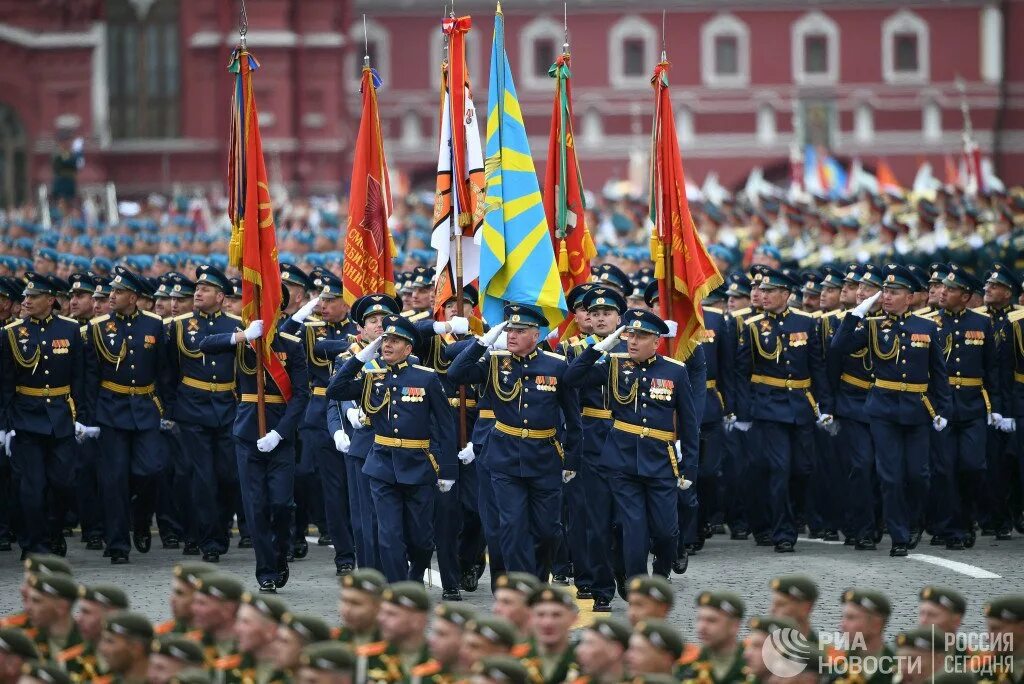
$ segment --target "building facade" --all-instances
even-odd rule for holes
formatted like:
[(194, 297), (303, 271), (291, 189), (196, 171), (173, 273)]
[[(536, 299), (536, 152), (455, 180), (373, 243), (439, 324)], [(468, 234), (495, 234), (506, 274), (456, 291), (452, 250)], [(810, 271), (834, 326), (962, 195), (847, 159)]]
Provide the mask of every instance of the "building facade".
[[(569, 0), (567, 15), (576, 115), (576, 138), (586, 187), (597, 191), (609, 178), (643, 178), (654, 102), (649, 79), (664, 47), (671, 65), (670, 79), (686, 174), (698, 183), (712, 170), (726, 186), (742, 184), (751, 166), (763, 166), (770, 175), (786, 175), (792, 143), (825, 145), (841, 159), (859, 158), (868, 169), (883, 156), (906, 185), (922, 160), (942, 171), (945, 158), (962, 150), (963, 110), (968, 109), (975, 138), (1007, 185), (1024, 183), (1024, 52), (1007, 38), (1024, 29), (1024, 3), (959, 0), (936, 2), (737, 0), (727, 3), (704, 0)], [(85, 184), (115, 181), (122, 196), (166, 189), (172, 185), (223, 188), (231, 79), (225, 67), (238, 35), (237, 4), (205, 0), (0, 0), (0, 56), (7, 67), (0, 77), (0, 194), (20, 198), (48, 179), (55, 136), (63, 128), (86, 138)], [(303, 192), (343, 191), (359, 114), (358, 75), (366, 52), (385, 83), (379, 97), (391, 162), (409, 187), (431, 187), (436, 158), (442, 7), (426, 0), (248, 0), (248, 45), (263, 65), (255, 76), (261, 127), (271, 179)], [(506, 43), (538, 167), (542, 173), (554, 86), (546, 71), (565, 42), (562, 3), (545, 0), (509, 0), (505, 3)], [(484, 112), (494, 10), (492, 0), (457, 0), (456, 12), (474, 18), (467, 49), (476, 106)]]

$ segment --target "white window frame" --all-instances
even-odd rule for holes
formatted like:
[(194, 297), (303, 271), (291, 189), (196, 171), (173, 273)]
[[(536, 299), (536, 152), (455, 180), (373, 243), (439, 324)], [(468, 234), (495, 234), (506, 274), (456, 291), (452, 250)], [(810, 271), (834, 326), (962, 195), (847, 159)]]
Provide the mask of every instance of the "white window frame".
[(561, 52), (562, 46), (565, 41), (564, 26), (549, 17), (542, 16), (534, 19), (525, 25), (519, 32), (519, 72), (516, 84), (528, 89), (545, 90), (552, 89), (553, 80), (545, 74), (550, 64), (544, 66), (544, 77), (536, 76), (534, 72), (534, 43), (538, 40), (552, 40), (554, 47), (554, 54), (556, 58)]
[[(378, 48), (376, 62), (371, 62), (371, 68), (375, 69), (383, 83), (384, 88), (391, 88), (390, 47), (391, 43), (388, 30), (384, 26), (369, 18), (366, 22), (366, 37), (369, 41), (377, 43)], [(353, 49), (349, 50), (345, 58), (343, 66), (347, 81), (358, 91), (359, 85), (359, 78), (351, 75), (356, 73), (357, 65), (361, 66), (364, 55), (364, 43), (363, 22), (359, 21), (351, 26), (348, 33), (350, 39), (353, 43)]]
[[(839, 61), (840, 51), (840, 32), (838, 24), (832, 19), (820, 11), (811, 11), (793, 23), (791, 27), (791, 50), (792, 72), (795, 84), (803, 86), (821, 86), (834, 85), (839, 81), (840, 67)], [(805, 55), (804, 51), (805, 37), (814, 34), (822, 34), (826, 37), (828, 66), (826, 73), (822, 74), (815, 73), (811, 74), (805, 72)]]
[[(701, 27), (701, 72), (704, 85), (716, 88), (735, 88), (748, 86), (750, 81), (750, 33), (748, 25), (733, 14), (723, 12), (708, 21)], [(720, 37), (734, 37), (737, 45), (737, 73), (733, 75), (721, 75), (716, 72), (716, 40)]]
[(775, 107), (771, 104), (767, 102), (763, 102), (757, 106), (756, 123), (756, 133), (757, 139), (760, 144), (769, 144), (775, 142), (777, 135), (777, 113)]
[[(465, 45), (467, 66), (469, 70), (470, 81), (474, 95), (474, 104), (478, 106), (481, 92), (486, 105), (487, 85), (487, 74), (482, 70), (486, 67), (481, 63), (479, 45), (482, 33), (481, 29), (474, 29), (467, 33)], [(439, 21), (437, 32), (431, 34), (430, 42), (429, 81), (432, 91), (438, 92), (440, 87), (441, 64), (442, 60), (444, 37), (441, 31)]]
[[(625, 89), (646, 88), (650, 86), (650, 79), (658, 59), (659, 30), (640, 16), (631, 15), (621, 18), (610, 30), (608, 36), (609, 74), (609, 83), (612, 87)], [(627, 39), (640, 39), (644, 41), (646, 66), (645, 73), (638, 76), (624, 74), (624, 57), (623, 42)]]
[(693, 146), (696, 140), (697, 136), (694, 113), (692, 107), (685, 103), (675, 103), (675, 125), (678, 139), (681, 147), (689, 147)]
[(925, 140), (934, 141), (941, 140), (943, 136), (942, 123), (942, 108), (936, 97), (927, 97), (922, 107), (922, 136)]
[(866, 143), (871, 142), (874, 138), (875, 133), (874, 118), (874, 108), (870, 102), (862, 101), (855, 106), (853, 117), (853, 131), (855, 140), (860, 143)]
[[(928, 24), (923, 18), (909, 10), (901, 10), (890, 16), (882, 24), (882, 65), (884, 82), (891, 84), (920, 84), (928, 82), (930, 74), (930, 32)], [(914, 34), (917, 40), (917, 63), (918, 67), (916, 71), (897, 71), (896, 64), (895, 37), (901, 34)]]

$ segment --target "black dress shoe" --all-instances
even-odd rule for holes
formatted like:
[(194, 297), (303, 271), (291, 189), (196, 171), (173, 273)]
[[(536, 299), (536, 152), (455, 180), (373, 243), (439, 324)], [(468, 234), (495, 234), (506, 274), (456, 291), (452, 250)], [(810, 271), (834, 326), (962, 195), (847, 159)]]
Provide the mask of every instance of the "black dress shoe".
[(460, 589), (444, 589), (442, 592), (442, 601), (456, 601), (461, 602), (463, 599), (459, 590)]
[(148, 553), (151, 547), (152, 539), (150, 530), (141, 530), (133, 533), (133, 543), (135, 548), (141, 553)]
[(795, 551), (793, 543), (788, 541), (783, 541), (775, 544), (774, 548), (775, 552), (780, 553), (790, 553)]
[(75, 536), (74, 529), (70, 527), (64, 527), (62, 530), (62, 536), (67, 538), (71, 538)]
[(240, 536), (239, 540), (237, 544), (237, 548), (252, 548), (252, 541), (251, 536), (247, 535), (243, 535), (245, 536)]
[(115, 551), (110, 552), (110, 561), (112, 565), (120, 565), (129, 563), (129, 558), (127, 553), (123, 552)]
[(172, 535), (168, 535), (162, 539), (162, 549), (178, 549), (181, 547), (180, 541), (176, 536)]
[(824, 532), (822, 538), (825, 541), (839, 541), (839, 535), (838, 531), (829, 529)]
[(479, 578), (476, 571), (476, 566), (475, 566), (464, 571), (463, 571), (460, 583), (462, 590), (469, 592), (474, 592), (477, 590), (479, 583)]
[(808, 539), (822, 539), (825, 533), (824, 530), (816, 529), (809, 531), (808, 535)]
[(731, 529), (730, 534), (730, 540), (747, 540), (749, 537), (749, 530), (741, 528)]
[(63, 535), (59, 535), (51, 541), (50, 548), (52, 554), (62, 557), (66, 557), (68, 548), (66, 540)]
[(330, 534), (321, 534), (317, 541), (317, 546), (329, 546), (333, 544), (333, 540)]
[[(977, 539), (975, 531), (972, 529), (964, 541), (964, 545), (966, 549), (974, 548)], [(1007, 539), (1010, 537), (1008, 535)]]
[(866, 537), (860, 540), (856, 541), (855, 546), (855, 550), (861, 551), (868, 550), (876, 550), (877, 546), (872, 537)]
[(930, 540), (930, 546), (945, 546), (948, 542), (947, 538), (939, 535), (933, 535)]
[(713, 534), (725, 534), (725, 524), (719, 523), (712, 525), (711, 530)]
[(582, 586), (584, 587), (577, 587), (577, 591), (576, 596), (577, 599), (592, 599), (593, 595), (592, 591), (590, 587)]
[(610, 600), (606, 598), (595, 598), (592, 610), (595, 612), (611, 612)]
[(923, 534), (923, 530), (919, 529), (917, 530), (911, 529), (910, 541), (907, 546), (911, 550), (915, 549), (919, 544)]
[(843, 542), (844, 546), (853, 546), (857, 545), (859, 540), (851, 536), (846, 536)]
[(209, 563), (219, 563), (220, 558), (220, 554), (215, 551), (211, 551), (209, 552), (204, 552), (202, 556), (202, 561)]
[(997, 531), (993, 528), (989, 528), (983, 527), (980, 532), (981, 536), (993, 536)]
[(349, 563), (343, 563), (336, 566), (336, 576), (345, 576), (351, 574), (354, 570), (353, 564)]
[(1012, 534), (1009, 529), (1005, 529), (997, 531), (995, 536), (996, 540), (1004, 541), (1012, 539)]
[(774, 545), (769, 535), (760, 535), (755, 537), (756, 546), (766, 547)]
[(302, 539), (293, 545), (293, 556), (297, 559), (302, 559), (307, 556), (309, 547), (308, 542), (304, 539)]
[(693, 554), (697, 553), (703, 549), (705, 544), (705, 539), (700, 538), (697, 543), (685, 545), (688, 553)]
[(201, 551), (198, 545), (190, 542), (186, 542), (184, 546), (183, 555), (188, 556), (193, 556), (200, 555)]
[(274, 580), (267, 579), (259, 581), (259, 593), (276, 593), (278, 587), (277, 586)]
[(890, 550), (890, 557), (906, 557), (908, 554), (908, 545), (900, 543), (894, 543)]
[(965, 550), (964, 543), (962, 539), (949, 539), (945, 546), (947, 550), (956, 550), (961, 551)]
[(86, 550), (101, 550), (104, 548), (104, 544), (102, 538), (98, 537), (90, 537), (86, 543)]
[(685, 548), (672, 565), (672, 571), (677, 574), (684, 574), (688, 568), (689, 554)]
[(569, 586), (569, 581), (568, 576), (564, 574), (555, 574), (552, 579), (552, 583), (564, 586)]
[(616, 574), (614, 578), (615, 579), (616, 589), (617, 593), (622, 600), (627, 601), (628, 597), (627, 579), (624, 574)]
[(278, 576), (275, 582), (277, 588), (283, 588), (287, 583), (290, 576), (290, 569), (286, 562), (283, 569), (279, 570)]
[(295, 557), (293, 552), (294, 551), (290, 550), (286, 552), (285, 557), (285, 562), (290, 563), (295, 561)]

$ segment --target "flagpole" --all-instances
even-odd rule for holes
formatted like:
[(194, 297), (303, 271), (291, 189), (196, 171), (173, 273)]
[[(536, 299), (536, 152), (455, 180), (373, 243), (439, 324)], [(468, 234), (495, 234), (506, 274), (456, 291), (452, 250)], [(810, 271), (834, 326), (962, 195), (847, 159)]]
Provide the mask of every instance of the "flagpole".
[[(461, 178), (456, 179), (455, 174), (456, 165), (454, 158), (455, 150), (451, 149), (452, 158), (450, 164), (453, 173), (452, 178), (452, 201), (449, 216), (450, 235), (454, 236), (455, 248), (455, 293), (457, 305), (457, 315), (462, 316), (464, 312), (464, 272), (462, 234), (462, 227), (456, 219), (456, 202), (457, 194), (455, 182), (463, 182)], [(468, 443), (467, 393), (465, 385), (459, 385), (459, 445), (460, 449)], [(449, 107), (453, 130), (456, 123), (455, 112)], [(459, 116), (458, 122), (462, 122), (464, 115), (463, 111)], [(451, 18), (455, 18), (453, 1), (452, 5)], [(452, 87), (450, 79), (446, 82), (450, 91)], [(449, 102), (453, 101), (449, 93)], [(464, 87), (463, 83), (458, 86)]]
[[(666, 320), (675, 320), (672, 291), (674, 280), (672, 252), (672, 231), (666, 231), (662, 235), (658, 225), (654, 227), (659, 234), (659, 240), (662, 252), (661, 259), (663, 263), (665, 284), (665, 292), (659, 298), (663, 306)], [(659, 188), (657, 195), (659, 203), (658, 212), (658, 223), (664, 226), (665, 216), (664, 195), (663, 188)], [(659, 75), (655, 121), (655, 126), (658, 127), (661, 121), (662, 87)], [(662, 26), (662, 39), (661, 64), (667, 64), (667, 52), (665, 44), (665, 13), (663, 9)], [(673, 357), (675, 353), (674, 344), (679, 340), (666, 340), (665, 348), (669, 355)], [(657, 143), (652, 153), (657, 165), (658, 161), (658, 147)], [(663, 179), (663, 173), (658, 173), (659, 186)], [(662, 131), (657, 127), (655, 133), (660, 138)]]

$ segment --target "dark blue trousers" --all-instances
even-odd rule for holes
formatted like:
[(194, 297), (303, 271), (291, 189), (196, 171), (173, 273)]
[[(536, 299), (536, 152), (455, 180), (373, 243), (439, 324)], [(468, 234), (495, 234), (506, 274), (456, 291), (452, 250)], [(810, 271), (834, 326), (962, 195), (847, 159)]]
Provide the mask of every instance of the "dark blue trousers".
[(588, 555), (591, 565), (592, 580), (591, 589), (595, 599), (605, 599), (610, 601), (615, 596), (615, 586), (613, 570), (614, 550), (620, 548), (620, 544), (613, 543), (618, 531), (614, 526), (615, 516), (615, 503), (612, 491), (613, 472), (594, 465), (584, 464), (577, 477), (586, 491), (587, 516), (589, 521), (588, 540)]
[(294, 443), (283, 442), (270, 453), (259, 452), (255, 443), (235, 437), (236, 455), (239, 479), (249, 532), (252, 538), (256, 561), (256, 576), (258, 581), (274, 580), (286, 565), (286, 556), (291, 544), (291, 534), (290, 529), (293, 518), (294, 501), (293, 497), (295, 464)]
[(762, 420), (755, 420), (751, 429), (753, 452), (752, 451), (753, 481), (765, 483), (766, 495), (764, 503), (773, 543), (787, 542), (796, 543), (797, 537), (796, 520), (799, 502), (803, 501), (807, 483), (813, 471), (813, 426)]
[(219, 427), (207, 427), (179, 422), (179, 437), (182, 449), (190, 464), (191, 481), (187, 490), (190, 494), (193, 527), (190, 540), (197, 544), (203, 552), (226, 553), (229, 547), (228, 527), (225, 523), (237, 507), (239, 496), (238, 465), (230, 425)]
[(483, 564), (486, 545), (483, 528), (479, 513), (479, 480), (476, 461), (466, 465), (460, 463), (458, 484), (459, 498), (461, 505), (462, 525), (459, 537), (459, 563), (464, 572), (478, 564)]
[(841, 506), (846, 512), (841, 524), (844, 536), (859, 540), (873, 537), (876, 525), (875, 516), (875, 495), (876, 481), (874, 449), (869, 425), (850, 418), (838, 418), (839, 430), (836, 441), (836, 456), (843, 474), (839, 481), (840, 486), (835, 492)]
[(880, 481), (885, 523), (893, 543), (909, 544), (911, 528), (918, 529), (923, 522), (924, 508), (929, 486), (929, 443), (933, 426), (929, 423), (918, 425), (902, 425), (874, 418), (870, 427), (874, 447), (876, 470)]
[(748, 454), (746, 447), (746, 434), (737, 430), (732, 430), (724, 434), (725, 456), (722, 472), (722, 490), (724, 494), (724, 508), (725, 520), (732, 532), (748, 532), (750, 528), (748, 508), (750, 500), (748, 490), (752, 488), (752, 484), (747, 474)]
[[(722, 501), (719, 495), (723, 474), (723, 465), (726, 458), (725, 431), (721, 420), (701, 425), (700, 438), (700, 448), (698, 477), (695, 484), (697, 500), (699, 504), (698, 531), (710, 523), (722, 512)], [(681, 535), (681, 543), (686, 543), (687, 535), (684, 531)]]
[(335, 566), (339, 566), (346, 563), (355, 565), (355, 552), (349, 507), (349, 493), (347, 481), (346, 463), (347, 457), (336, 450), (333, 440), (326, 429), (312, 428), (302, 428), (300, 432), (303, 449), (312, 453), (318, 470), (322, 488), (322, 500), (325, 513), (327, 530), (333, 541)]
[(678, 518), (678, 484), (675, 478), (649, 478), (615, 472), (610, 483), (615, 501), (617, 518), (620, 522), (625, 575), (629, 577), (648, 574), (648, 554), (653, 551), (655, 558), (653, 572), (667, 577), (676, 558), (679, 531)]
[(499, 514), (490, 470), (486, 465), (486, 443), (482, 445), (474, 444), (474, 450), (477, 455), (475, 462), (477, 466), (478, 486), (478, 509), (484, 536), (486, 543), (491, 576), (492, 586), (498, 577), (507, 571), (505, 560), (502, 553)]
[(560, 524), (561, 492), (561, 477), (559, 472), (539, 477), (523, 478), (491, 470), (491, 479), (498, 515), (498, 527), (506, 570), (532, 573), (544, 581), (550, 573), (551, 564)]
[(12, 464), (15, 482), (17, 481), (23, 521), (22, 546), (25, 552), (49, 553), (49, 541), (62, 533), (62, 515), (56, 515), (50, 504), (58, 503), (60, 512), (66, 511), (66, 502), (71, 501), (75, 457), (73, 437), (58, 438), (22, 430), (18, 430), (12, 442)]
[(979, 505), (987, 494), (984, 488), (985, 481), (987, 424), (985, 417), (968, 421), (951, 422), (943, 432), (931, 436), (932, 466), (929, 487), (929, 504), (932, 511), (933, 534), (952, 540), (966, 540), (973, 529), (973, 525)]
[[(461, 484), (458, 480), (451, 490), (445, 494), (436, 489), (434, 496), (434, 533), (439, 572), (443, 589), (459, 589), (461, 574), (458, 551), (458, 539), (462, 520), (458, 489)], [(415, 562), (411, 562), (410, 577), (418, 581), (422, 579), (430, 563), (430, 555), (419, 554)]]
[(295, 482), (294, 497), (295, 501), (293, 533), (295, 543), (304, 540), (310, 523), (314, 523), (322, 534), (327, 527), (324, 517), (324, 503), (322, 497), (322, 487), (317, 469), (316, 445), (307, 445), (306, 440), (308, 433), (306, 429), (300, 429), (296, 448), (297, 458), (295, 469)]
[(587, 513), (587, 501), (588, 493), (580, 473), (589, 466), (581, 464), (577, 476), (563, 486), (563, 516), (565, 532), (564, 538), (573, 568), (574, 583), (578, 587), (591, 587), (593, 583), (593, 572), (588, 550), (588, 533), (590, 522)]
[(368, 476), (362, 473), (362, 468), (365, 463), (365, 459), (346, 454), (344, 461), (348, 494), (350, 517), (352, 526), (356, 556), (359, 567), (381, 569), (378, 542), (378, 523), (372, 502)]
[(816, 486), (807, 489), (805, 520), (811, 530), (839, 530), (844, 513), (840, 505), (842, 495), (840, 491), (846, 485), (846, 474), (840, 466), (840, 461), (836, 452), (836, 439), (823, 430), (814, 428), (812, 434), (814, 449), (812, 478)]
[(99, 461), (99, 445), (97, 439), (86, 439), (83, 443), (74, 445), (76, 456), (75, 479), (75, 493), (83, 541), (98, 537), (103, 538), (103, 501), (99, 489), (99, 474), (97, 468)]
[(373, 504), (379, 523), (378, 539), (382, 570), (388, 582), (411, 580), (422, 582), (422, 569), (418, 577), (413, 575), (412, 568), (428, 568), (434, 548), (434, 516), (435, 494), (439, 493), (434, 484), (414, 485), (391, 484), (369, 476), (369, 483)]
[(128, 554), (131, 547), (129, 532), (132, 525), (137, 530), (149, 529), (154, 511), (159, 477), (166, 467), (166, 453), (159, 430), (123, 430), (102, 424), (100, 438), (100, 491), (104, 501), (106, 546), (108, 550)]
[(166, 467), (159, 477), (156, 513), (156, 519), (161, 539), (172, 536), (194, 542), (196, 532), (190, 488), (192, 477), (192, 461), (186, 450), (190, 447), (182, 444), (179, 429), (176, 427), (170, 430), (161, 430), (161, 435), (166, 451), (165, 461)]

